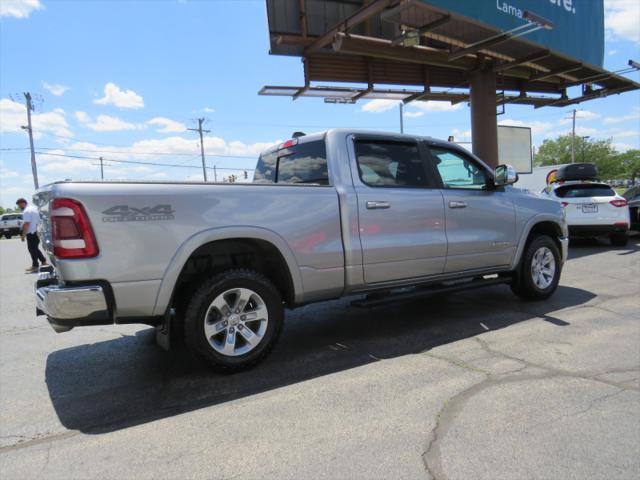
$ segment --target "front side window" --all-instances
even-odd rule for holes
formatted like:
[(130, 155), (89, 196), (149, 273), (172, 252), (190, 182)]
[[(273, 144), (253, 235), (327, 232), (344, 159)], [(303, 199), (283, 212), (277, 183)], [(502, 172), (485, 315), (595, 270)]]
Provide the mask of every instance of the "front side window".
[(427, 187), (428, 183), (424, 165), (417, 144), (372, 140), (357, 140), (354, 145), (360, 178), (365, 184), (375, 187)]
[(301, 143), (288, 148), (261, 155), (257, 165), (253, 183), (270, 183), (297, 184), (304, 183), (308, 184), (329, 185), (326, 151), (324, 140)]
[(449, 150), (437, 148), (431, 148), (430, 150), (434, 158), (435, 163), (445, 188), (468, 189), (475, 189), (479, 190), (484, 189), (487, 184), (487, 179), (485, 171), (469, 159), (459, 153)]

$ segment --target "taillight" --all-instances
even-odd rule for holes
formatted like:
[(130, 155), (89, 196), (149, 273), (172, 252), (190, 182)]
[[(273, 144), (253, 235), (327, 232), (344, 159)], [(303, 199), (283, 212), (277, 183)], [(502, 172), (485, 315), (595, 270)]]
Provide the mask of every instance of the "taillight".
[(565, 207), (569, 205), (569, 203), (567, 202), (561, 202), (562, 206)]
[(628, 204), (626, 200), (622, 199), (618, 199), (610, 201), (610, 204), (614, 206), (615, 207), (626, 207)]
[(61, 258), (86, 258), (98, 256), (99, 250), (89, 220), (82, 205), (75, 200), (63, 198), (58, 198), (53, 201), (51, 208), (52, 238), (54, 249), (54, 256)]

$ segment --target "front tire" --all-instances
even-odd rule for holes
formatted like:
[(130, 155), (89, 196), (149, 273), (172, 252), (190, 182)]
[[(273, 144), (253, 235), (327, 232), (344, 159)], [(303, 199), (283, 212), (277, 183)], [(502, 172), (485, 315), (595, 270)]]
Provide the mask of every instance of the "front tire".
[(229, 372), (250, 368), (268, 355), (278, 339), (284, 320), (284, 312), (282, 296), (271, 282), (261, 274), (251, 270), (237, 269), (224, 272), (213, 277), (204, 283), (193, 295), (189, 302), (184, 321), (185, 341), (188, 348), (195, 356), (208, 362), (214, 369)]
[(628, 234), (625, 232), (615, 232), (610, 235), (610, 240), (612, 245), (618, 247), (623, 247), (627, 245), (628, 241)]
[(558, 286), (561, 270), (561, 259), (559, 249), (553, 240), (548, 235), (541, 235), (533, 238), (525, 247), (518, 270), (514, 273), (514, 277), (511, 286), (513, 292), (520, 297), (527, 300), (544, 300), (548, 298), (554, 293)]

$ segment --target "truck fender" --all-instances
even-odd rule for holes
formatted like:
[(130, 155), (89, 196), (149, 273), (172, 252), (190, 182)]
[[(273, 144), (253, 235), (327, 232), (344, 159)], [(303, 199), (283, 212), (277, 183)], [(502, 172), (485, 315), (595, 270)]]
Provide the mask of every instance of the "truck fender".
[(563, 231), (563, 235), (569, 235), (564, 230), (557, 216), (549, 213), (539, 213), (529, 219), (523, 228), (519, 239), (518, 240), (517, 247), (511, 265), (511, 269), (517, 268), (524, 250), (527, 239), (535, 225), (544, 222), (550, 222), (555, 224)]
[(201, 231), (193, 235), (183, 242), (176, 251), (168, 265), (163, 275), (153, 311), (153, 315), (163, 315), (168, 307), (171, 300), (176, 282), (186, 263), (195, 250), (203, 245), (217, 240), (238, 239), (260, 240), (268, 242), (276, 247), (286, 262), (292, 280), (294, 291), (294, 301), (299, 302), (303, 295), (303, 285), (299, 269), (295, 258), (289, 246), (281, 236), (271, 230), (259, 227), (239, 226), (229, 226), (218, 228), (213, 228)]

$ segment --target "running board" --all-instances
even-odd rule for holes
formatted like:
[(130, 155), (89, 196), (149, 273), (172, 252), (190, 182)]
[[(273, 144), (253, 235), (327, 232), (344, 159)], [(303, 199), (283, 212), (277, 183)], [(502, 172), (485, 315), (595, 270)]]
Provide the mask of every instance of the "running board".
[(375, 307), (403, 300), (426, 297), (433, 295), (467, 290), (491, 286), (501, 284), (507, 284), (511, 283), (511, 277), (506, 276), (504, 277), (459, 282), (452, 285), (443, 285), (423, 288), (417, 287), (408, 292), (392, 293), (383, 297), (366, 298), (352, 301), (351, 305), (355, 307)]

